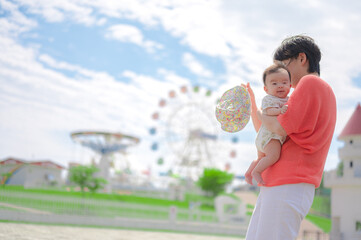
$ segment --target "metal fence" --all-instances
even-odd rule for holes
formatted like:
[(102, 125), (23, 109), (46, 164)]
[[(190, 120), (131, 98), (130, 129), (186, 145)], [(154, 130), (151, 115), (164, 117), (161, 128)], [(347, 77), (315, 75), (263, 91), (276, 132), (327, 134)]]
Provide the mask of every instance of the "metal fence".
[(320, 231), (316, 231), (305, 230), (302, 234), (302, 240), (329, 240), (329, 235)]
[[(145, 218), (154, 219), (161, 219), (166, 220), (170, 219), (179, 220), (189, 220), (211, 222), (217, 222), (217, 217), (214, 211), (203, 211), (199, 209), (189, 209), (160, 206), (152, 206), (141, 204), (125, 203), (120, 201), (110, 200), (103, 200), (68, 196), (64, 196), (36, 193), (30, 193), (23, 191), (6, 190), (6, 188), (0, 190), (0, 208), (6, 208), (10, 210), (40, 213), (77, 215), (88, 216), (111, 217)], [(176, 218), (170, 215), (175, 211), (176, 211)]]
[(182, 231), (214, 234), (240, 235), (244, 235), (247, 228), (247, 222), (219, 223), (215, 211), (206, 211), (199, 208), (183, 208), (172, 206), (152, 206), (144, 204), (127, 203), (115, 200), (104, 200), (53, 194), (37, 193), (0, 188), (0, 219), (5, 220), (19, 221), (38, 222), (60, 224), (69, 224), (92, 225), (118, 227), (150, 229), (156, 229)]

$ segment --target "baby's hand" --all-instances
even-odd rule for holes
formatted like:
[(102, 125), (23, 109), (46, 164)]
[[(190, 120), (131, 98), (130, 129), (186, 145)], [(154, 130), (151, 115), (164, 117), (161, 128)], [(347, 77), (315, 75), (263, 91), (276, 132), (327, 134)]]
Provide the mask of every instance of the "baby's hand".
[(288, 105), (283, 105), (281, 109), (281, 114), (287, 113), (286, 112), (288, 108)]

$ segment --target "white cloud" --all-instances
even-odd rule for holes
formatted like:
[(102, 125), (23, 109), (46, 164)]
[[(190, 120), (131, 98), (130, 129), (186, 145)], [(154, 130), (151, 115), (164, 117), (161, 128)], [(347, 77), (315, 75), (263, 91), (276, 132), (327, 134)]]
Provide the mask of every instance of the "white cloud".
[(190, 80), (186, 78), (180, 76), (173, 72), (166, 69), (160, 68), (162, 69), (158, 69), (158, 74), (163, 77), (165, 81), (171, 83), (178, 85), (176, 86), (181, 86), (188, 85), (190, 84)]
[(193, 73), (201, 77), (206, 77), (208, 78), (213, 76), (212, 72), (204, 67), (192, 54), (188, 53), (184, 53), (183, 56), (182, 61), (185, 66)]
[(0, 0), (0, 11), (10, 15), (6, 18), (0, 18), (0, 23), (1, 27), (0, 30), (0, 34), (4, 36), (16, 36), (21, 33), (28, 31), (33, 28), (37, 26), (37, 22), (28, 18), (22, 13), (19, 10), (17, 5), (13, 3), (6, 0)]
[[(50, 9), (61, 11), (69, 18), (81, 23), (96, 24), (95, 17), (98, 13), (107, 17), (136, 20), (147, 26), (161, 26), (167, 31), (198, 52), (212, 56), (220, 56), (225, 63), (227, 71), (226, 79), (233, 79), (237, 76), (260, 84), (260, 77), (263, 69), (270, 64), (273, 50), (285, 36), (300, 33), (310, 34), (319, 42), (323, 50), (324, 58), (322, 65), (326, 67), (331, 64), (328, 72), (331, 77), (327, 79), (335, 89), (345, 89), (336, 94), (344, 96), (339, 100), (343, 101), (347, 86), (339, 88), (340, 82), (345, 82), (332, 77), (338, 73), (349, 80), (351, 71), (360, 69), (360, 64), (352, 53), (361, 51), (358, 43), (361, 39), (359, 5), (356, 0), (345, 4), (330, 3), (323, 1), (319, 1), (308, 9), (305, 5), (294, 3), (285, 4), (280, 2), (270, 3), (266, 2), (212, 1), (186, 1), (182, 2), (152, 1), (146, 2), (130, 1), (85, 1), (59, 2), (34, 0), (36, 1), (17, 1), (28, 7), (29, 12), (36, 12), (43, 15)], [(109, 29), (108, 36), (141, 45), (150, 51), (162, 47), (155, 42), (144, 40), (144, 37), (139, 29), (125, 25), (120, 25), (121, 32)], [(292, 22), (299, 14), (299, 8), (307, 9), (307, 21), (297, 22)], [(95, 19), (92, 21), (79, 21), (73, 16), (80, 16), (85, 19)], [(347, 63), (333, 60), (333, 59), (350, 59)], [(282, 10), (283, 14), (278, 14), (278, 10), (286, 8), (287, 12)], [(351, 51), (345, 50), (344, 46), (348, 46)], [(247, 68), (246, 73), (243, 68)], [(334, 69), (338, 69), (337, 73)]]
[[(226, 89), (242, 82), (251, 82), (256, 90), (258, 100), (263, 94), (261, 76), (263, 71), (272, 61), (272, 53), (284, 37), (296, 34), (304, 33), (312, 36), (320, 46), (323, 53), (323, 58), (321, 62), (321, 73), (323, 78), (330, 83), (336, 94), (338, 105), (338, 120), (335, 134), (338, 135), (348, 118), (343, 112), (352, 112), (361, 95), (361, 89), (352, 82), (352, 78), (360, 75), (361, 64), (356, 53), (361, 51), (361, 17), (360, 13), (361, 7), (358, 1), (351, 1), (345, 4), (335, 2), (319, 1), (308, 8), (307, 4), (299, 3), (269, 2), (209, 1), (205, 2), (197, 1), (197, 3), (173, 3), (171, 7), (156, 3), (146, 7), (153, 10), (148, 12), (140, 6), (127, 9), (131, 16), (147, 26), (147, 20), (153, 26), (158, 24), (175, 37), (180, 38), (182, 43), (192, 48), (193, 51), (212, 56), (217, 56), (221, 58), (226, 68), (226, 82), (222, 89)], [(335, 155), (337, 147), (330, 150)], [(295, 20), (301, 18), (305, 21)]]
[(77, 74), (75, 78), (79, 80), (83, 79), (84, 78), (90, 78), (95, 80), (108, 81), (115, 81), (115, 79), (111, 76), (105, 72), (98, 72), (89, 70), (82, 67), (64, 62), (57, 61), (48, 55), (44, 54), (41, 54), (38, 59), (49, 67), (61, 70), (66, 70), (71, 72), (75, 72)]
[[(2, 137), (0, 155), (29, 158), (49, 158), (60, 162), (64, 165), (69, 161), (74, 160), (71, 150), (70, 132), (78, 130), (97, 130), (118, 131), (137, 136), (143, 136), (147, 134), (147, 126), (151, 125), (151, 114), (156, 107), (159, 97), (153, 90), (153, 86), (158, 86), (161, 92), (165, 85), (158, 80), (133, 74), (132, 84), (128, 84), (118, 81), (108, 74), (89, 70), (67, 63), (58, 61), (47, 55), (42, 55), (38, 57), (36, 52), (28, 48), (22, 47), (12, 40), (0, 38), (0, 43), (4, 50), (0, 57), (0, 82), (2, 86), (0, 90), (0, 117)], [(57, 71), (62, 70), (73, 71), (79, 74), (80, 78), (70, 78)], [(37, 62), (37, 58), (41, 60), (45, 65)], [(149, 143), (145, 141), (144, 146), (148, 147)], [(46, 65), (56, 70), (50, 70)]]
[(149, 40), (145, 40), (143, 35), (141, 31), (137, 28), (133, 26), (124, 24), (117, 24), (119, 25), (114, 25), (108, 28), (105, 37), (110, 39), (114, 39), (122, 42), (126, 42), (133, 43), (142, 47), (146, 49), (146, 50), (151, 53), (156, 51), (155, 50), (161, 49), (164, 47), (160, 44)]
[(85, 2), (77, 1), (57, 1), (35, 0), (17, 0), (16, 3), (20, 6), (26, 6), (27, 11), (32, 14), (36, 14), (40, 15), (44, 18), (49, 22), (61, 22), (67, 20), (71, 20), (88, 26), (93, 25), (99, 23), (97, 17), (93, 16), (94, 12), (93, 8)]
[[(133, 71), (125, 71), (122, 76), (131, 80), (128, 84), (120, 82), (108, 73), (95, 71), (56, 60), (48, 55), (38, 55), (39, 50), (21, 46), (16, 41), (16, 36), (35, 28), (38, 23), (32, 18), (26, 16), (19, 10), (19, 6), (27, 13), (40, 15), (48, 22), (73, 22), (89, 26), (104, 26), (112, 20), (130, 20), (141, 24), (142, 28), (121, 24), (108, 27), (107, 37), (118, 41), (136, 44), (151, 52), (162, 49), (163, 45), (147, 39), (142, 32), (144, 28), (148, 31), (161, 28), (192, 51), (220, 59), (225, 66), (224, 76), (218, 76), (207, 69), (189, 53), (184, 53), (183, 59), (191, 71), (202, 77), (214, 76), (224, 79), (225, 83), (217, 89), (217, 95), (237, 84), (251, 82), (259, 100), (263, 95), (261, 76), (263, 69), (272, 62), (272, 52), (285, 36), (302, 33), (312, 35), (319, 44), (323, 53), (321, 64), (322, 77), (334, 88), (338, 103), (338, 118), (336, 135), (340, 132), (353, 111), (361, 93), (361, 89), (351, 79), (360, 75), (361, 63), (357, 54), (361, 51), (361, 4), (357, 1), (349, 1), (348, 4), (324, 1), (309, 1), (310, 5), (295, 1), (289, 3), (278, 1), (274, 2), (262, 1), (258, 2), (209, 0), (199, 1), (127, 1), (76, 0), (68, 1), (25, 0), (10, 1), (0, 0), (2, 11), (11, 12), (5, 17), (0, 18), (0, 39), (1, 53), (0, 57), (1, 107), (1, 126), (11, 126), (14, 132), (7, 130), (8, 138), (16, 142), (20, 141), (9, 135), (24, 131), (30, 136), (40, 136), (48, 139), (49, 149), (57, 149), (59, 140), (51, 134), (43, 133), (55, 126), (63, 132), (82, 127), (87, 128), (107, 127), (109, 129), (119, 128), (128, 130), (140, 135), (144, 133), (138, 126), (150, 124), (139, 119), (147, 119), (161, 95), (190, 81), (165, 69), (160, 69), (157, 76), (146, 76)], [(8, 141), (2, 140), (1, 145), (15, 152), (15, 148)], [(66, 77), (61, 71), (70, 71), (76, 73), (74, 78)], [(23, 141), (23, 146), (31, 142), (29, 139)], [(333, 149), (332, 160), (336, 156)], [(41, 151), (40, 147), (32, 151)], [(39, 145), (46, 145), (44, 140)]]

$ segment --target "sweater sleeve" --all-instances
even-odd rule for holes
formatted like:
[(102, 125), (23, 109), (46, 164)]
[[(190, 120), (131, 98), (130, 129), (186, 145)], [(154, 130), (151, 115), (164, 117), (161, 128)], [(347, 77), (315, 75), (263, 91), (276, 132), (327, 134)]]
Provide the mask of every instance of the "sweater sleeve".
[(319, 123), (318, 119), (322, 102), (318, 90), (318, 78), (314, 76), (305, 76), (300, 81), (290, 97), (288, 103), (288, 109), (286, 113), (278, 116), (278, 120), (288, 135), (296, 144), (305, 149), (308, 153), (312, 153), (318, 149), (317, 145), (322, 144), (319, 140), (319, 131), (315, 131)]

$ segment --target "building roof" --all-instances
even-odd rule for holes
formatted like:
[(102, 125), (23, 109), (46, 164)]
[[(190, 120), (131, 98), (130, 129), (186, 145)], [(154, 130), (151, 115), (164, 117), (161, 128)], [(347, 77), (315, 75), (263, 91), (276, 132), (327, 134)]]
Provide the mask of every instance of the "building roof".
[(38, 166), (53, 168), (61, 169), (65, 169), (64, 167), (58, 164), (48, 160), (42, 161), (32, 161), (32, 162), (20, 159), (10, 157), (1, 161), (0, 160), (0, 165), (6, 165), (10, 164), (13, 165), (26, 164)]
[(338, 138), (343, 138), (348, 136), (361, 135), (361, 106), (359, 102), (354, 112), (342, 131)]

